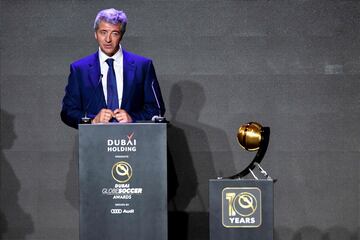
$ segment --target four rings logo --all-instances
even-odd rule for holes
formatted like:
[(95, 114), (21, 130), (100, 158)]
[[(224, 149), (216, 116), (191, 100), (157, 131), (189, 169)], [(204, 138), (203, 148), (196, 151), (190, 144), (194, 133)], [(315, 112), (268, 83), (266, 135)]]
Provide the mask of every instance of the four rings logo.
[(251, 228), (260, 226), (262, 221), (261, 210), (261, 192), (259, 188), (253, 187), (234, 187), (232, 188), (227, 188), (223, 189), (222, 194), (222, 220), (223, 226), (229, 228), (245, 227)]
[(114, 180), (120, 183), (125, 183), (129, 181), (131, 179), (132, 175), (132, 168), (130, 164), (124, 161), (120, 161), (120, 162), (115, 163), (112, 168), (112, 176)]

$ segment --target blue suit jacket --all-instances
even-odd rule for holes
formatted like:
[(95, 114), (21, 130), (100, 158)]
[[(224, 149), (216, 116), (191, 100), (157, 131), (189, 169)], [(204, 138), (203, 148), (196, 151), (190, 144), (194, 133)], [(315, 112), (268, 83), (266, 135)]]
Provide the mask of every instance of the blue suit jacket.
[[(70, 64), (70, 73), (65, 91), (61, 113), (61, 118), (64, 123), (71, 127), (78, 128), (78, 124), (85, 115), (90, 118), (94, 118), (102, 108), (107, 108), (102, 86), (100, 79), (101, 78), (100, 65), (98, 56), (98, 52)], [(165, 108), (159, 85), (156, 76), (154, 68), (151, 60), (131, 53), (123, 50), (123, 94), (121, 108), (127, 111), (134, 121), (143, 120), (150, 120), (153, 116), (165, 114)]]

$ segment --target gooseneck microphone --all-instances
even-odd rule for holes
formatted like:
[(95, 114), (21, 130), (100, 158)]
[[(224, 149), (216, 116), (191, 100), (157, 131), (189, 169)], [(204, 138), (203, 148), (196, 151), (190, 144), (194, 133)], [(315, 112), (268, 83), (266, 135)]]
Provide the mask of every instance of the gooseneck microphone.
[(152, 82), (152, 89), (156, 102), (159, 112), (159, 115), (154, 115), (151, 120), (156, 123), (167, 123), (167, 122), (166, 118), (162, 116), (161, 112), (161, 108), (158, 98), (158, 96), (155, 90), (154, 85), (154, 79)]
[[(87, 115), (88, 109), (93, 102), (94, 101), (94, 97), (96, 94), (96, 92), (101, 82), (102, 82), (103, 74), (100, 74), (99, 79), (96, 86), (93, 91), (91, 96), (90, 100), (86, 106), (85, 110), (84, 117), (81, 118), (81, 124), (91, 124), (91, 117), (90, 119)], [(95, 97), (96, 99), (98, 98), (96, 97)]]

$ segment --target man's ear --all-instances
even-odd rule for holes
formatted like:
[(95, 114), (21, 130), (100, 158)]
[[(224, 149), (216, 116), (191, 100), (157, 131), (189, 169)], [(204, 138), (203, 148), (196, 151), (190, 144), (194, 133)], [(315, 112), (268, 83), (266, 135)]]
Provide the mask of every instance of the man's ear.
[(96, 41), (97, 39), (97, 35), (95, 30), (94, 34)]

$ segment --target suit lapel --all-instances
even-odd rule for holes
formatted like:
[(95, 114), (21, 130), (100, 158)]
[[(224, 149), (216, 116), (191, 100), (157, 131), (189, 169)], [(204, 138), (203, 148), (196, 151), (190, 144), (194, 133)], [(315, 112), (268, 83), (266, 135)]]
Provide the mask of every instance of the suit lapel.
[(91, 83), (95, 90), (96, 89), (99, 83), (100, 69), (100, 65), (98, 56), (98, 52), (97, 52), (93, 55), (93, 59), (89, 62), (88, 67), (89, 65), (89, 79)]
[(89, 96), (91, 97), (95, 97), (96, 99), (96, 105), (100, 104), (101, 106), (100, 108), (106, 107), (106, 103), (103, 91), (101, 80), (101, 76), (100, 65), (99, 61), (98, 52), (96, 52), (93, 56), (93, 60), (89, 62), (89, 68), (88, 72), (89, 72), (88, 76), (90, 82), (93, 87), (93, 95), (95, 96)]
[(123, 51), (123, 92), (121, 108), (123, 109), (127, 109), (127, 103), (128, 105), (131, 101), (128, 100), (131, 99), (131, 98), (133, 90), (134, 79), (135, 71), (135, 65), (134, 61), (124, 49)]

